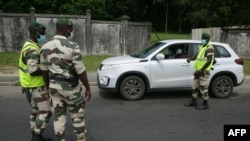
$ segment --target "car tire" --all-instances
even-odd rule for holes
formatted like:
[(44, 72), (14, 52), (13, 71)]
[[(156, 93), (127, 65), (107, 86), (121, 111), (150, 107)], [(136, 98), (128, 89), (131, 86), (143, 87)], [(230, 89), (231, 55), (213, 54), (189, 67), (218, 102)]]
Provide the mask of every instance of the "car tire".
[(233, 82), (231, 78), (227, 76), (220, 76), (215, 79), (214, 80), (212, 83), (212, 87), (211, 88), (212, 94), (214, 97), (221, 98), (225, 98), (229, 97), (232, 93), (233, 89)]
[(136, 76), (129, 76), (125, 78), (121, 81), (121, 83), (119, 87), (119, 91), (121, 95), (124, 99), (133, 101), (134, 100), (138, 100), (142, 98), (145, 93), (146, 89), (145, 83), (140, 77)]

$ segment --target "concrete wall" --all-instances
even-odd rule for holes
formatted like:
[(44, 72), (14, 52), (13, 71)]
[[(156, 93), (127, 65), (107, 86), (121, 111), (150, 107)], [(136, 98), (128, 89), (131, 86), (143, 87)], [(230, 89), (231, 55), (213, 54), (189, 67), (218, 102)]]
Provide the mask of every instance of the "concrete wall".
[(148, 40), (150, 40), (150, 38), (151, 28), (147, 28), (150, 23), (140, 24), (134, 23), (130, 23), (128, 27), (128, 39), (127, 48), (126, 52), (130, 54), (134, 54), (134, 53), (139, 51), (149, 45)]
[(30, 22), (29, 17), (24, 16), (20, 17), (15, 17), (8, 16), (4, 17), (1, 17), (0, 20), (0, 51), (3, 52), (15, 52), (19, 51), (22, 45), (21, 44), (26, 40), (22, 37), (27, 37), (29, 34), (27, 30), (28, 26)]
[(230, 30), (226, 30), (222, 32), (221, 37), (221, 42), (225, 42), (231, 45), (231, 46), (237, 53), (239, 55), (244, 58), (250, 58), (250, 30), (248, 29), (242, 30), (238, 30), (232, 29)]
[(87, 10), (85, 15), (63, 15), (49, 14), (51, 15), (43, 14), (35, 14), (33, 10), (28, 14), (22, 14), (0, 13), (0, 52), (20, 52), (22, 46), (25, 41), (29, 36), (28, 27), (31, 21), (36, 21), (42, 23), (46, 26), (47, 30), (46, 29), (47, 40), (51, 40), (56, 33), (55, 24), (57, 19), (62, 17), (71, 19), (73, 21), (74, 29), (74, 36), (73, 41), (79, 44), (82, 54), (87, 55), (101, 55), (105, 54), (110, 55), (124, 55), (136, 52), (146, 47), (150, 43), (151, 23), (139, 23), (129, 22), (129, 17), (124, 16), (121, 21), (99, 21), (91, 20), (91, 11)]
[(210, 33), (211, 35), (211, 41), (226, 43), (228, 43), (231, 47), (240, 57), (245, 58), (250, 58), (250, 29), (246, 28), (236, 27), (238, 28), (211, 28), (193, 29), (192, 32), (192, 39), (195, 39), (200, 40), (201, 38), (201, 34), (204, 32)]
[(92, 44), (93, 42), (92, 54), (117, 54), (117, 55), (121, 54), (120, 33), (121, 35), (121, 23), (116, 23), (97, 21), (93, 21), (92, 26)]
[[(81, 28), (86, 26), (85, 25), (86, 20), (83, 18), (79, 18), (75, 19), (71, 18), (71, 19), (73, 23), (73, 29), (74, 27), (73, 33), (74, 31), (74, 36), (73, 40), (79, 44), (82, 52), (85, 53), (87, 52), (86, 42), (86, 38), (85, 34), (86, 34), (85, 28)], [(40, 18), (36, 18), (36, 21), (40, 23), (43, 23), (46, 27), (46, 36), (48, 40), (52, 39), (56, 32), (56, 24), (57, 18), (52, 18), (48, 17), (43, 18), (38, 17)]]
[(199, 40), (201, 39), (201, 36), (203, 32), (206, 32), (210, 34), (211, 35), (211, 39), (210, 39), (211, 41), (220, 42), (221, 38), (221, 32), (222, 32), (221, 28), (217, 27), (215, 28), (204, 28), (196, 29), (192, 29), (192, 39)]

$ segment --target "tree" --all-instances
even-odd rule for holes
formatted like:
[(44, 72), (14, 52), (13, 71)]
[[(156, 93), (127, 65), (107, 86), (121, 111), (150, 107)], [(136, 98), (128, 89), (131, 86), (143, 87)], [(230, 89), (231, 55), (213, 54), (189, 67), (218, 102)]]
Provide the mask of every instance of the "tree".
[(219, 26), (219, 27), (237, 25), (249, 25), (250, 21), (250, 0), (206, 0), (208, 1), (200, 0), (135, 0), (126, 0), (128, 1), (120, 0), (32, 0), (34, 1), (26, 0), (0, 0), (0, 8), (3, 12), (20, 13), (28, 13), (30, 7), (34, 7), (36, 9), (36, 13), (51, 14), (75, 14), (80, 15), (84, 14), (87, 9), (91, 10), (92, 19), (99, 20), (119, 20), (124, 15), (130, 16), (130, 21), (148, 21), (152, 22), (153, 28), (159, 31), (170, 32), (168, 31), (189, 32), (193, 28), (197, 28)]
[(183, 19), (185, 15), (184, 14), (186, 10), (187, 7), (185, 6), (188, 2), (188, 0), (176, 0), (174, 1), (173, 2), (173, 6), (178, 8), (178, 26), (179, 24), (178, 28), (178, 32), (181, 33), (182, 31), (182, 27)]
[(137, 9), (137, 5), (135, 1), (133, 0), (125, 0), (127, 1), (121, 0), (106, 0), (106, 8), (107, 12), (111, 15), (111, 18), (116, 20), (120, 20), (121, 17), (125, 15), (129, 16), (133, 21), (136, 21), (138, 18), (139, 13), (140, 13)]
[(153, 3), (157, 3), (157, 2), (163, 5), (163, 7), (165, 15), (165, 30), (164, 30), (166, 34), (168, 31), (168, 18), (169, 4), (169, 0), (153, 0)]
[[(2, 0), (1, 7), (0, 6), (1, 10), (3, 10), (5, 12), (14, 12), (19, 11), (19, 13), (23, 12), (27, 12), (29, 10), (30, 6), (29, 1), (25, 0), (24, 1), (22, 0)], [(28, 9), (24, 9), (24, 7), (27, 7), (28, 5)]]
[(248, 25), (249, 27), (250, 19), (250, 11), (249, 9), (250, 5), (250, 1), (248, 0), (242, 0), (238, 1), (232, 1), (232, 5), (235, 7), (231, 10), (231, 14), (230, 19), (227, 20), (230, 21), (231, 25)]
[[(233, 8), (232, 4), (232, 0), (210, 0), (206, 1), (200, 0), (176, 0), (175, 3), (175, 5), (181, 7), (182, 11), (179, 12), (180, 16), (181, 14), (181, 20), (183, 16), (184, 17), (185, 17), (184, 21), (185, 20), (192, 24), (192, 28), (205, 27), (218, 26), (223, 23), (221, 22), (227, 21), (230, 16), (232, 8)], [(187, 13), (184, 15), (182, 14)]]

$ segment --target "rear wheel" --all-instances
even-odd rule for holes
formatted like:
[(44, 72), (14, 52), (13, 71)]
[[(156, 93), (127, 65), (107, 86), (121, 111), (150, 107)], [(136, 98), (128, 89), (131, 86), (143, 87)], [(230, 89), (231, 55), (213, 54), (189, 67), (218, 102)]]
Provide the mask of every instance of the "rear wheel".
[(145, 83), (140, 77), (136, 76), (129, 76), (122, 80), (122, 81), (119, 88), (119, 91), (122, 97), (127, 100), (137, 100), (141, 98), (142, 98), (145, 93), (146, 90)]
[(212, 90), (212, 95), (218, 98), (225, 98), (229, 97), (232, 93), (233, 89), (233, 82), (231, 78), (227, 76), (220, 76), (216, 78), (212, 83), (211, 92)]

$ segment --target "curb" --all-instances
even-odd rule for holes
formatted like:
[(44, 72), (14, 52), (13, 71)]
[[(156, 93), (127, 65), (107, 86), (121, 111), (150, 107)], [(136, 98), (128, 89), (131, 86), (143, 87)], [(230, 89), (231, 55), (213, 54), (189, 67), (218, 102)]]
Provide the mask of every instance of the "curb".
[(0, 82), (0, 86), (19, 86), (19, 81), (15, 82)]

